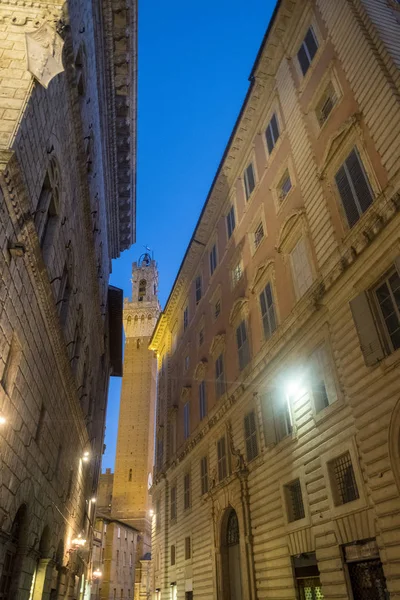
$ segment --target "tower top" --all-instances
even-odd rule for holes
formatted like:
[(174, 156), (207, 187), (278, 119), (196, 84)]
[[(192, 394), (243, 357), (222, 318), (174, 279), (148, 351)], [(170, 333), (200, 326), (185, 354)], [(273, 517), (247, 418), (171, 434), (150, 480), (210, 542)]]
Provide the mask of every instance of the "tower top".
[(126, 298), (124, 302), (124, 312), (123, 317), (125, 333), (126, 338), (142, 338), (151, 336), (156, 322), (160, 312), (160, 307), (157, 295), (158, 291), (158, 273), (156, 260), (152, 259), (149, 253), (145, 253), (140, 256), (139, 261), (132, 263), (132, 300), (130, 301)]
[(146, 252), (140, 256), (138, 262), (134, 262), (132, 266), (132, 303), (141, 302), (152, 302), (157, 301), (158, 283), (158, 274), (156, 261)]

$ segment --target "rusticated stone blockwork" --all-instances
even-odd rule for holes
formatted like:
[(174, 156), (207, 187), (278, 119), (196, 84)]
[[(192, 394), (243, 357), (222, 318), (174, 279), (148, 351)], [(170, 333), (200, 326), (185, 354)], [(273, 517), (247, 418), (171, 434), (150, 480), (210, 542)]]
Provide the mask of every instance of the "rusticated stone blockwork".
[(399, 470), (400, 402), (400, 217), (399, 4), (391, 0), (280, 0), (250, 76), (249, 92), (167, 303), (149, 346), (159, 354), (155, 481), (152, 491), (156, 513), (153, 525), (153, 584), (157, 600), (176, 598), (256, 600), (283, 598), (396, 598), (400, 591), (399, 564), (400, 552), (400, 474)]

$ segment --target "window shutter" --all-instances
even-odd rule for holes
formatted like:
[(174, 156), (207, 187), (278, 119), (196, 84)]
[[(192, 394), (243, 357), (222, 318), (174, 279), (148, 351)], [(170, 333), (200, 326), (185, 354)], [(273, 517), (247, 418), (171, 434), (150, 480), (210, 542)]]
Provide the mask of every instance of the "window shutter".
[(261, 397), (264, 432), (265, 443), (266, 447), (270, 447), (274, 446), (277, 442), (274, 413), (273, 400), (273, 394), (269, 392)]
[(365, 362), (367, 366), (372, 366), (384, 358), (384, 353), (377, 329), (371, 309), (367, 293), (363, 292), (349, 302), (358, 335), (361, 349), (363, 353)]
[(348, 222), (350, 229), (358, 221), (360, 216), (346, 173), (345, 168), (342, 166), (336, 174), (335, 177), (336, 184), (339, 192)]
[(359, 204), (362, 213), (364, 213), (373, 202), (373, 197), (371, 189), (357, 150), (354, 148), (346, 160), (346, 164)]

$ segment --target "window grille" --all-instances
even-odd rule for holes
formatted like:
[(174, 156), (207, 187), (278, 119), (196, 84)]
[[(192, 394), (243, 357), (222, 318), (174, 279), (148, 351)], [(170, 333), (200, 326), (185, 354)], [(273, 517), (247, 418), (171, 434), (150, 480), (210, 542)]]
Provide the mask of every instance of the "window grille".
[(170, 510), (171, 520), (172, 520), (176, 519), (177, 515), (177, 490), (176, 485), (171, 488), (171, 501)]
[(336, 505), (342, 505), (355, 500), (359, 498), (359, 494), (354, 472), (351, 460), (350, 453), (347, 452), (333, 460), (330, 464), (330, 469), (334, 479), (336, 495)]
[(226, 444), (226, 440), (224, 436), (218, 440), (217, 447), (218, 474), (219, 482), (226, 478), (227, 474), (227, 465)]
[(201, 459), (200, 463), (201, 485), (201, 494), (203, 495), (207, 493), (208, 491), (208, 461), (206, 456)]
[(286, 170), (280, 182), (279, 187), (279, 197), (280, 201), (283, 201), (289, 193), (292, 187), (292, 185), (290, 175), (288, 170)]
[(186, 473), (184, 477), (184, 509), (188, 509), (190, 506), (190, 474)]
[(247, 460), (250, 461), (257, 457), (258, 455), (257, 433), (256, 430), (256, 418), (254, 410), (245, 416), (244, 421), (245, 436), (246, 450)]
[(221, 311), (221, 301), (219, 300), (217, 300), (214, 307), (214, 318), (217, 319)]
[(299, 50), (297, 55), (300, 66), (303, 76), (306, 74), (315, 55), (318, 49), (318, 43), (312, 27), (311, 26), (308, 30)]
[(185, 537), (185, 560), (189, 560), (191, 557), (191, 539), (188, 535), (188, 537)]
[(200, 382), (199, 387), (199, 404), (200, 420), (204, 419), (206, 415), (207, 412), (206, 407), (206, 389), (205, 382), (204, 380)]
[(226, 542), (228, 547), (233, 546), (239, 544), (240, 537), (239, 532), (239, 525), (237, 515), (235, 511), (231, 509), (228, 519), (227, 525), (227, 529)]
[(272, 291), (271, 283), (268, 283), (263, 290), (260, 295), (260, 301), (261, 311), (263, 323), (264, 335), (266, 340), (270, 338), (272, 334), (276, 329), (277, 325)]
[(254, 243), (255, 249), (257, 249), (261, 243), (264, 237), (264, 233), (263, 224), (264, 223), (260, 222), (257, 227), (254, 233)]
[(302, 495), (301, 485), (299, 478), (291, 483), (285, 486), (287, 507), (288, 513), (288, 518), (289, 522), (293, 522), (305, 518), (305, 513)]
[(337, 102), (337, 96), (334, 88), (332, 82), (329, 83), (322, 96), (316, 108), (316, 113), (319, 124), (322, 127), (327, 120)]
[(250, 163), (244, 172), (244, 181), (246, 197), (246, 200), (248, 200), (252, 193), (255, 187), (255, 175), (254, 170), (253, 163)]
[(347, 220), (351, 229), (373, 202), (373, 193), (356, 146), (348, 156), (343, 164), (335, 175), (335, 179)]
[(215, 363), (215, 373), (216, 379), (215, 377), (216, 395), (217, 399), (221, 397), (224, 394), (225, 390), (224, 367), (223, 362), (223, 357), (221, 353)]
[(397, 270), (393, 270), (375, 290), (375, 295), (378, 305), (387, 340), (388, 341), (392, 351), (400, 348), (400, 277)]
[(245, 321), (241, 321), (239, 325), (236, 330), (236, 336), (238, 352), (239, 360), (239, 367), (241, 371), (246, 367), (250, 360), (249, 340), (248, 339), (247, 330)]
[(196, 305), (199, 303), (202, 297), (202, 278), (201, 276), (197, 276), (195, 282), (195, 295)]
[(227, 224), (228, 239), (230, 239), (232, 235), (236, 225), (235, 218), (235, 214), (234, 207), (232, 204), (226, 218)]
[(217, 253), (216, 244), (214, 244), (211, 250), (209, 256), (210, 272), (211, 276), (214, 272), (217, 266)]
[(270, 155), (275, 146), (278, 140), (280, 135), (279, 126), (276, 114), (274, 113), (268, 125), (265, 134), (267, 143), (268, 151)]
[(199, 346), (200, 348), (203, 345), (204, 341), (204, 329), (202, 328), (199, 332), (198, 340)]
[(242, 271), (242, 266), (241, 261), (239, 261), (232, 270), (232, 280), (233, 286), (236, 286), (240, 280), (242, 276), (243, 272)]

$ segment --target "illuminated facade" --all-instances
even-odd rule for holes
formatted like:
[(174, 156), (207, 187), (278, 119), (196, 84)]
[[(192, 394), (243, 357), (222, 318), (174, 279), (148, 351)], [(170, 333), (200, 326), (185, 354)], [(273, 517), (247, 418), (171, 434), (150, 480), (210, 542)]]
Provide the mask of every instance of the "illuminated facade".
[(122, 375), (122, 291), (108, 285), (111, 261), (135, 241), (136, 101), (136, 5), (134, 0), (106, 0), (100, 3), (81, 0), (31, 2), (0, 0), (0, 443), (0, 596), (1, 600), (89, 599), (92, 579), (91, 554), (97, 484), (100, 471), (109, 375)]
[(398, 376), (400, 361), (400, 122), (399, 99), (400, 16), (398, 3), (391, 0), (279, 1), (251, 74), (249, 91), (164, 310), (159, 319), (149, 347), (158, 354), (158, 389), (155, 478), (152, 491), (156, 514), (153, 525), (154, 599), (159, 600), (202, 598), (245, 600), (276, 598), (356, 598), (382, 600), (399, 594), (400, 524), (400, 380)]

